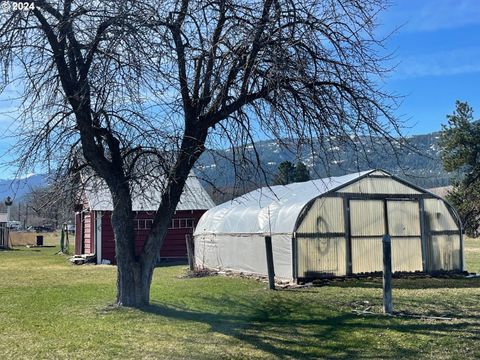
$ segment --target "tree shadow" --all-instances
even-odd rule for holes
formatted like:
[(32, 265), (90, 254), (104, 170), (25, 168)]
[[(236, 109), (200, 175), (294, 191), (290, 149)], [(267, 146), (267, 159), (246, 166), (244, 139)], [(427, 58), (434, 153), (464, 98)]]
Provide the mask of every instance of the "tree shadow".
[(159, 262), (154, 266), (157, 268), (161, 268), (178, 266), (182, 265), (186, 265), (188, 264), (188, 260), (180, 260), (177, 259), (173, 260), (163, 260)]
[[(406, 278), (401, 278), (393, 279), (392, 286), (395, 289), (442, 289), (440, 288), (449, 289), (472, 288), (480, 288), (480, 278), (446, 278), (426, 277), (424, 278), (414, 278), (410, 279)], [(371, 278), (369, 279), (354, 279), (342, 281), (332, 281), (322, 286), (346, 288), (382, 288), (382, 278)]]
[[(206, 297), (199, 300), (210, 309), (219, 309), (219, 312), (200, 311), (185, 307), (156, 303), (140, 309), (145, 312), (176, 320), (197, 322), (207, 324), (212, 331), (232, 337), (278, 358), (305, 358), (334, 357), (339, 359), (364, 358), (379, 358), (418, 357), (420, 352), (393, 339), (387, 340), (391, 342), (387, 353), (376, 353), (378, 332), (388, 329), (411, 335), (447, 336), (456, 331), (467, 331), (474, 334), (474, 339), (478, 339), (478, 329), (471, 323), (466, 321), (452, 322), (423, 322), (419, 319), (401, 319), (379, 315), (371, 315), (369, 319), (350, 313), (340, 313), (329, 310), (320, 311), (315, 307), (301, 299), (270, 297), (267, 302), (257, 301), (253, 299), (234, 299), (228, 296), (224, 296), (215, 299)], [(362, 336), (366, 331), (370, 336)], [(355, 339), (352, 334), (358, 334)]]

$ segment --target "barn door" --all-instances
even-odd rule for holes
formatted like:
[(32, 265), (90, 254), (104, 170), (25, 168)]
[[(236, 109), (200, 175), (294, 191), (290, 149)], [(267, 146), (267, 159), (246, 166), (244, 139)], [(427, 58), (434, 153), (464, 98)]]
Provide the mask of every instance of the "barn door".
[(382, 272), (382, 236), (388, 232), (392, 238), (392, 265), (394, 271), (422, 271), (422, 254), (419, 209), (418, 200), (391, 199), (381, 200), (353, 200), (349, 200), (350, 214), (352, 273)]

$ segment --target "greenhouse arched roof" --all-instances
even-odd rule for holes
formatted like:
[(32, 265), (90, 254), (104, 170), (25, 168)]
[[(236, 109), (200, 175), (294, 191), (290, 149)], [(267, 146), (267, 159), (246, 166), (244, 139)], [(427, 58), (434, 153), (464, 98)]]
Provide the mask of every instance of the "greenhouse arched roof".
[(355, 173), (337, 177), (333, 177), (286, 185), (280, 185), (260, 188), (237, 198), (219, 205), (207, 211), (202, 217), (196, 227), (195, 236), (206, 234), (248, 234), (257, 233), (266, 234), (293, 233), (296, 222), (303, 208), (312, 200), (330, 191), (334, 190), (370, 173), (376, 170), (369, 170), (363, 172)]

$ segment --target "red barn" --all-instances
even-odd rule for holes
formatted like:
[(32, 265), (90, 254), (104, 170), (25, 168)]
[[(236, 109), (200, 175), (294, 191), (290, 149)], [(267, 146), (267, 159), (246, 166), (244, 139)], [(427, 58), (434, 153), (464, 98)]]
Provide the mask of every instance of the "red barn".
[[(90, 183), (85, 189), (82, 204), (77, 207), (76, 217), (75, 255), (95, 255), (98, 264), (105, 260), (116, 264), (115, 253), (115, 244), (114, 235), (111, 223), (111, 215), (113, 208), (111, 196), (105, 185), (98, 181), (94, 184)], [(187, 255), (185, 235), (192, 234), (197, 223), (204, 212), (215, 205), (208, 194), (195, 176), (189, 176), (185, 188), (173, 217), (160, 253), (160, 259), (185, 259)], [(134, 225), (137, 251), (140, 251), (152, 225), (154, 215), (160, 201), (161, 187), (155, 188), (151, 184), (140, 191), (133, 191), (133, 208), (135, 215)]]

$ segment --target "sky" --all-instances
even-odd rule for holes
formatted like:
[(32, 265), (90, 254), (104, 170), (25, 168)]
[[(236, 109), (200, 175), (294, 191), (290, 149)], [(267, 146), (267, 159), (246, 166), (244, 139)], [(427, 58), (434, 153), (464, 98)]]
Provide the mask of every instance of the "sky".
[[(441, 124), (446, 124), (446, 115), (453, 112), (456, 100), (467, 101), (476, 110), (475, 117), (480, 119), (480, 98), (479, 94), (480, 74), (480, 0), (395, 0), (389, 9), (380, 15), (379, 20), (382, 25), (377, 29), (380, 37), (397, 29), (387, 40), (386, 51), (393, 54), (394, 69), (382, 85), (391, 92), (401, 96), (402, 102), (395, 114), (405, 123), (404, 135), (423, 134), (441, 130)], [(1, 163), (9, 160), (9, 156), (2, 156), (14, 140), (5, 138), (12, 121), (10, 117), (5, 116), (5, 111), (15, 108), (11, 98), (15, 96), (15, 90), (11, 90), (0, 96), (0, 179), (12, 176), (13, 172), (2, 167)]]
[(382, 34), (401, 26), (387, 41), (387, 50), (392, 51), (396, 67), (384, 84), (389, 90), (402, 96), (402, 102), (397, 112), (397, 116), (406, 121), (409, 127), (405, 130), (405, 134), (422, 134), (441, 130), (441, 123), (446, 124), (446, 115), (453, 112), (456, 100), (467, 101), (477, 112), (473, 114), (480, 119), (480, 98), (479, 94), (480, 74), (480, 0), (397, 0), (380, 18), (382, 25), (380, 29)]

